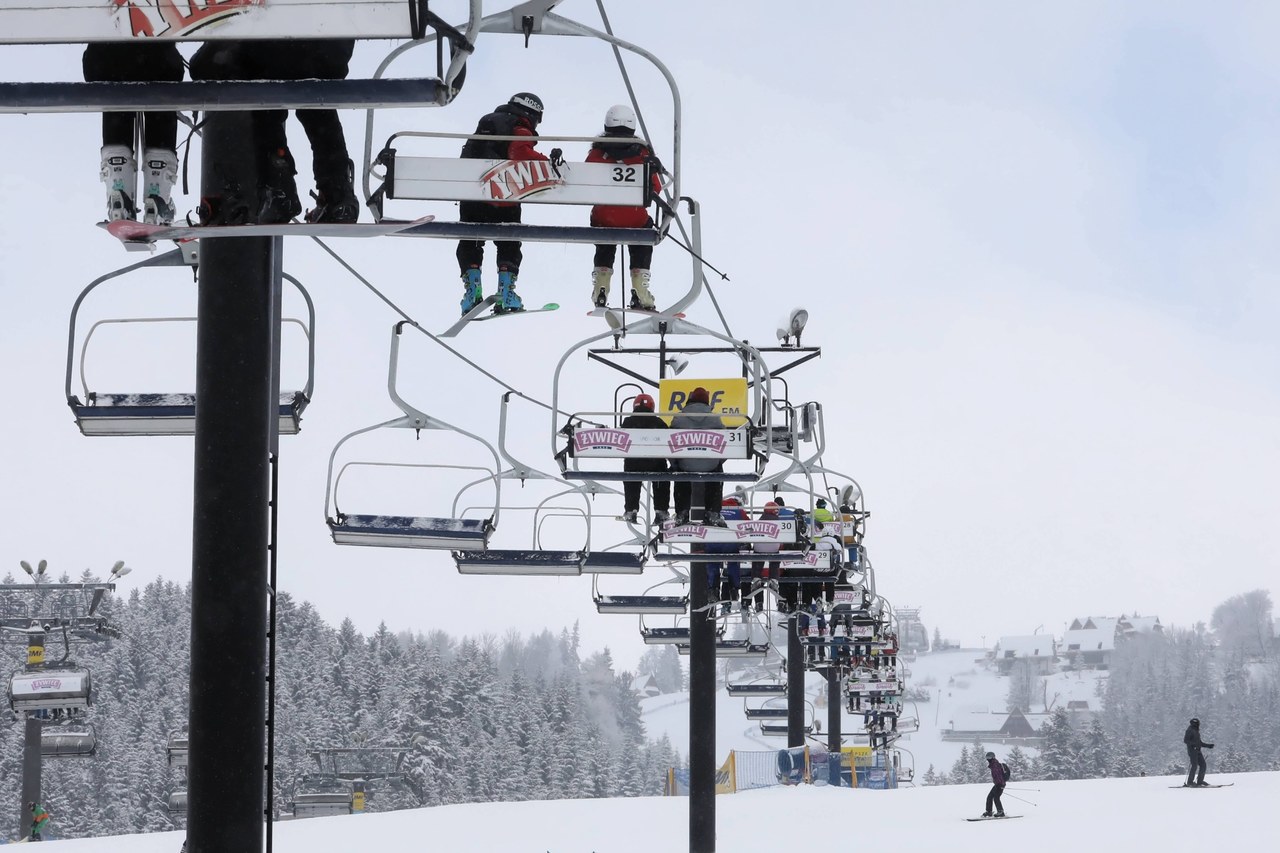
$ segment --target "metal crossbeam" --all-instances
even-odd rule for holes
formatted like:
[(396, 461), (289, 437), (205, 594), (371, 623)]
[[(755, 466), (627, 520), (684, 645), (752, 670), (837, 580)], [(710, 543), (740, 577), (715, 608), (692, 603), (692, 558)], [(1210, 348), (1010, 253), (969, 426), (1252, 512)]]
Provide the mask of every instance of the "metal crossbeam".
[(215, 81), (134, 83), (92, 82), (0, 83), (0, 113), (142, 112), (167, 110), (212, 112), (318, 108), (361, 109), (428, 107), (441, 106), (447, 89), (435, 78), (401, 78), (395, 79), (302, 80), (298, 81)]

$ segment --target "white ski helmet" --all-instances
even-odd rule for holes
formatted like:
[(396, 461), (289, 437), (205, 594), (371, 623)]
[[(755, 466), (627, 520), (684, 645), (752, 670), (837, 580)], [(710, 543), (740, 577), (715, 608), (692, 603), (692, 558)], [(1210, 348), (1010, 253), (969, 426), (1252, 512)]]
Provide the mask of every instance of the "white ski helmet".
[(624, 130), (633, 134), (637, 126), (636, 115), (630, 107), (623, 105), (613, 105), (606, 113), (604, 124), (605, 130), (618, 133)]

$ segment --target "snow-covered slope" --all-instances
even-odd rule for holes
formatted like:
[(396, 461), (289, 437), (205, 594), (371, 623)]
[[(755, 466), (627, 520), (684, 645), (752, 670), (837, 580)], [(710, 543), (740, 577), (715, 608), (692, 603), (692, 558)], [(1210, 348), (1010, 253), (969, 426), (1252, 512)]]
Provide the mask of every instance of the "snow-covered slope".
[[(1169, 789), (1180, 781), (1171, 777), (1039, 783), (1030, 792), (1016, 786), (1006, 794), (1006, 811), (1026, 818), (1002, 822), (964, 823), (981, 810), (987, 786), (951, 786), (878, 791), (807, 787), (769, 789), (717, 797), (717, 849), (734, 853), (798, 849), (798, 826), (811, 841), (824, 825), (850, 839), (855, 831), (858, 849), (944, 850), (948, 853), (989, 853), (993, 850), (1033, 850), (1039, 853), (1160, 851), (1164, 853), (1224, 849), (1272, 849), (1277, 833), (1273, 805), (1280, 797), (1280, 772), (1210, 777), (1235, 784), (1223, 789)], [(384, 814), (314, 819), (277, 824), (274, 848), (278, 853), (392, 853), (428, 850), (456, 853), (662, 853), (688, 849), (688, 801), (684, 797), (461, 805)], [(182, 838), (177, 832), (151, 835), (57, 842), (50, 853), (177, 853)]]
[[(931, 700), (905, 704), (905, 716), (919, 716), (920, 729), (898, 742), (909, 764), (913, 761), (918, 780), (932, 764), (940, 774), (951, 768), (968, 742), (942, 740), (942, 734), (961, 713), (976, 711), (1004, 712), (1010, 682), (983, 663), (984, 653), (978, 648), (921, 655), (908, 665), (907, 687), (924, 686), (929, 692)], [(785, 739), (762, 737), (757, 724), (744, 719), (742, 699), (728, 697), (722, 688), (717, 697), (717, 757), (724, 758), (730, 750), (765, 750), (785, 747)], [(1098, 688), (1105, 683), (1106, 672), (1085, 671), (1076, 673), (1056, 673), (1046, 677), (1038, 688), (1032, 706), (1033, 714), (1043, 711), (1046, 701), (1052, 709), (1073, 700), (1087, 701), (1091, 710), (1099, 709)], [(688, 754), (688, 694), (678, 692), (642, 700), (642, 714), (648, 736), (655, 738), (665, 734), (682, 754)], [(809, 674), (805, 693), (824, 730), (826, 726), (825, 683), (817, 675)], [(860, 715), (844, 714), (843, 731), (861, 730), (862, 721)], [(760, 699), (750, 699), (752, 705), (760, 704)], [(825, 735), (819, 735), (820, 742), (825, 743)], [(1040, 722), (1033, 716), (1033, 726)]]

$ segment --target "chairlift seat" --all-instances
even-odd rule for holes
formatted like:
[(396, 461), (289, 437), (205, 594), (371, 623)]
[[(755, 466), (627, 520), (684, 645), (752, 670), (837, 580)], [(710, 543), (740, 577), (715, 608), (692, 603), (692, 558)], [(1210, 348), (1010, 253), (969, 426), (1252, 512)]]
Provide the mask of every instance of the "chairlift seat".
[[(599, 427), (576, 426), (569, 428), (567, 454), (571, 458), (650, 459), (680, 459), (684, 458), (741, 459), (750, 458), (749, 428), (745, 426), (731, 429), (695, 430), (603, 428)], [(654, 478), (653, 472), (634, 472), (650, 479)]]
[(596, 574), (642, 574), (644, 567), (644, 558), (642, 553), (636, 553), (616, 551), (592, 551), (586, 553), (582, 568), (583, 573)]
[(833, 552), (828, 550), (811, 549), (799, 556), (782, 554), (778, 555), (784, 573), (779, 580), (806, 582), (818, 581), (827, 582), (834, 580), (834, 572), (830, 578), (796, 577), (789, 577), (785, 574), (785, 570), (804, 569), (819, 571), (830, 571), (833, 567)]
[(690, 640), (690, 629), (686, 627), (670, 627), (666, 628), (644, 628), (641, 632), (645, 644), (654, 645), (677, 644), (687, 644)]
[(91, 689), (91, 678), (88, 669), (71, 669), (19, 670), (11, 676), (9, 688), (11, 707), (16, 712), (36, 711), (46, 709), (82, 710), (88, 708)]
[(576, 576), (581, 574), (585, 556), (583, 551), (525, 550), (486, 550), (482, 551), (454, 551), (454, 559), (460, 574), (483, 575), (518, 575)]
[(746, 639), (734, 640), (719, 639), (716, 643), (716, 657), (765, 657), (770, 649), (768, 643), (753, 643)]
[[(774, 724), (763, 722), (760, 725), (760, 731), (763, 736), (788, 736), (789, 726), (786, 724)], [(812, 726), (806, 725), (802, 727), (803, 734), (808, 735), (812, 733)]]
[(903, 688), (902, 682), (896, 681), (861, 681), (855, 682), (851, 681), (846, 683), (846, 694), (852, 694), (863, 695), (901, 692)]
[(43, 757), (87, 757), (95, 754), (97, 742), (95, 732), (91, 729), (79, 729), (47, 728), (41, 732), (40, 752)]
[(185, 735), (173, 735), (169, 738), (166, 750), (168, 766), (172, 768), (184, 767), (188, 765), (189, 755), (189, 737)]
[[(763, 519), (725, 519), (725, 527), (698, 524), (666, 525), (661, 532), (662, 541), (671, 543), (724, 544), (750, 545), (755, 543), (768, 544), (797, 544), (797, 529), (795, 518), (767, 518)], [(804, 554), (785, 552), (762, 553), (761, 557), (774, 561), (801, 558)]]
[(583, 471), (567, 469), (562, 473), (565, 480), (591, 480), (603, 482), (619, 482), (661, 480), (671, 482), (729, 482), (752, 483), (759, 481), (759, 475), (753, 472), (725, 472), (721, 471), (709, 472), (682, 471), (652, 472), (602, 471)]
[(175, 790), (169, 794), (167, 801), (167, 807), (170, 814), (173, 815), (185, 814), (187, 810), (188, 791), (184, 790)]
[(352, 813), (352, 794), (348, 792), (314, 792), (296, 794), (293, 800), (293, 813), (295, 818), (305, 818), (341, 815), (347, 815)]
[(727, 695), (732, 697), (745, 696), (765, 697), (772, 696), (784, 696), (787, 692), (787, 685), (783, 683), (756, 682), (752, 683), (727, 684), (726, 689)]
[(745, 708), (745, 715), (748, 720), (781, 719), (787, 719), (789, 711), (786, 707), (772, 708), (767, 707), (765, 708)]
[(165, 3), (114, 3), (95, 0), (62, 0), (58, 2), (6, 3), (0, 10), (0, 22), (6, 43), (40, 43), (117, 41), (147, 37), (163, 40), (206, 39), (318, 38), (329, 37), (396, 39), (416, 38), (404, 0), (344, 0), (340, 3), (318, 3), (313, 0), (273, 0), (268, 4), (241, 2)]
[[(187, 436), (195, 433), (195, 395), (191, 393), (141, 393), (135, 394), (90, 392), (87, 403), (74, 396), (67, 400), (83, 435), (90, 436), (115, 436), (119, 435), (152, 436), (166, 435)], [(279, 402), (279, 431), (283, 436), (299, 433), (301, 416), (309, 400), (302, 391), (282, 391)]]
[(387, 149), (378, 157), (387, 169), (383, 186), (385, 197), (393, 199), (552, 204), (598, 205), (647, 207), (651, 185), (648, 165), (621, 166), (605, 163), (567, 162), (555, 167), (549, 160), (522, 160), (401, 156), (393, 149)]
[(683, 614), (687, 612), (688, 596), (666, 596), (632, 595), (613, 596), (601, 595), (596, 599), (597, 611), (601, 613), (634, 614)]
[(494, 526), (488, 520), (401, 516), (363, 515), (356, 514), (327, 520), (335, 544), (434, 549), (456, 551), (484, 551)]

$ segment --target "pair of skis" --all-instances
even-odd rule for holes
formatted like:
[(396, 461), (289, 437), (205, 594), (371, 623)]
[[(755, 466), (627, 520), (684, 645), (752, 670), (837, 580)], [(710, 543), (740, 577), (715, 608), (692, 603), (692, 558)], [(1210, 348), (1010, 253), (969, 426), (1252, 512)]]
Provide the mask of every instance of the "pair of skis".
[(1020, 818), (1024, 815), (994, 815), (990, 816), (982, 816), (974, 818), (965, 818), (967, 822), (1000, 821)]
[(1198, 789), (1203, 788), (1220, 788), (1233, 786), (1234, 783), (1224, 783), (1220, 784), (1202, 784), (1198, 785), (1192, 784), (1185, 784), (1174, 786), (1169, 786), (1173, 789), (1186, 788)]

